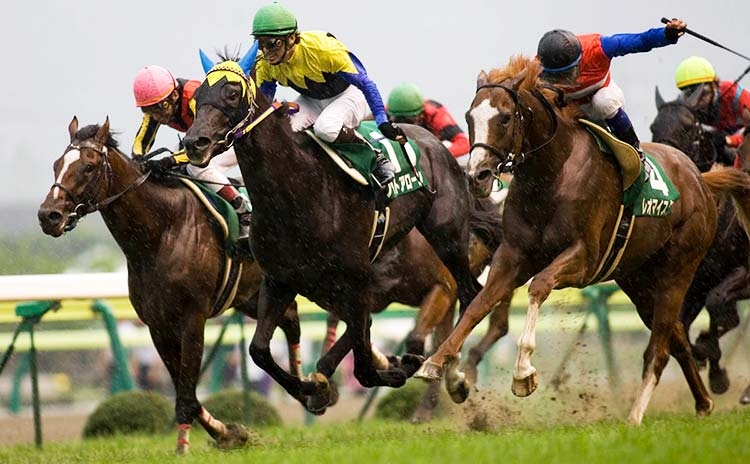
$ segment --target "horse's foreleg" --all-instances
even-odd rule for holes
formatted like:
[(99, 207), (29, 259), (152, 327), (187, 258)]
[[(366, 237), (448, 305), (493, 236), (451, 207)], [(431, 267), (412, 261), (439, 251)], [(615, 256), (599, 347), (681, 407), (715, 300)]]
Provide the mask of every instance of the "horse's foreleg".
[(280, 323), (280, 327), (284, 333), (287, 341), (289, 356), (289, 366), (291, 374), (299, 378), (303, 377), (302, 366), (301, 348), (300, 345), (301, 331), (297, 305), (296, 301), (294, 301), (287, 309)]
[(427, 337), (431, 331), (448, 320), (447, 324), (452, 328), (453, 318), (453, 310), (456, 300), (456, 292), (455, 283), (452, 285), (435, 285), (426, 297), (422, 300), (415, 324), (414, 328), (407, 336), (405, 346), (405, 352), (418, 355), (423, 355), (425, 342)]
[(554, 288), (582, 286), (587, 272), (583, 242), (576, 242), (559, 255), (544, 269), (533, 278), (528, 291), (529, 303), (525, 325), (521, 335), (518, 340), (518, 352), (513, 374), (512, 392), (517, 396), (524, 397), (533, 393), (538, 385), (536, 370), (531, 364), (530, 359), (536, 345), (535, 334), (537, 321), (541, 305), (548, 297)]

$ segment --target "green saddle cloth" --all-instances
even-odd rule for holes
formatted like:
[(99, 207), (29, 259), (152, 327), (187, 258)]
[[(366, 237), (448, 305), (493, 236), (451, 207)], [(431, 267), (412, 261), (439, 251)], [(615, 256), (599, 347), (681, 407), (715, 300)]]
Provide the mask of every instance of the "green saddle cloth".
[[(429, 185), (421, 169), (420, 164), (421, 153), (416, 143), (409, 141), (402, 150), (401, 145), (384, 137), (378, 130), (374, 121), (363, 121), (356, 130), (362, 135), (375, 147), (383, 151), (384, 156), (388, 157), (396, 170), (395, 179), (387, 187), (387, 197), (392, 200), (398, 197)], [(375, 165), (375, 154), (368, 146), (361, 144), (351, 144), (338, 143), (329, 145), (366, 179), (373, 188), (377, 188), (370, 174)], [(405, 156), (404, 150), (409, 155), (410, 161)]]
[[(233, 206), (228, 202), (201, 182), (193, 182), (207, 198), (214, 208), (224, 219), (226, 223), (228, 232), (224, 237), (225, 243), (225, 249), (228, 253), (232, 252), (236, 243), (239, 232), (239, 221), (237, 213)], [(238, 189), (243, 196), (247, 199), (247, 190), (243, 187)]]
[(645, 152), (645, 169), (642, 169), (636, 182), (623, 193), (623, 203), (626, 207), (633, 206), (634, 216), (665, 217), (671, 214), (674, 203), (680, 199), (680, 193), (668, 177), (662, 168), (651, 154)]

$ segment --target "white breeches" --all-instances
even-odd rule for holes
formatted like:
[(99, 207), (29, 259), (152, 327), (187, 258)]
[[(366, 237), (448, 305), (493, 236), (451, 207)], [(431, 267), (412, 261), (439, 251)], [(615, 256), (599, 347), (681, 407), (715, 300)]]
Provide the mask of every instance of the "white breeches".
[(625, 102), (625, 98), (623, 93), (619, 86), (611, 79), (609, 85), (600, 89), (594, 93), (589, 103), (580, 105), (581, 109), (585, 112), (588, 117), (600, 120), (606, 120), (611, 118), (616, 114), (619, 109), (624, 107)]
[(291, 126), (294, 131), (301, 131), (313, 125), (313, 130), (316, 136), (328, 142), (334, 142), (343, 127), (356, 128), (368, 113), (368, 105), (364, 95), (359, 89), (351, 85), (338, 96), (326, 99), (314, 99), (301, 95), (295, 100), (299, 105), (299, 112), (291, 116)]

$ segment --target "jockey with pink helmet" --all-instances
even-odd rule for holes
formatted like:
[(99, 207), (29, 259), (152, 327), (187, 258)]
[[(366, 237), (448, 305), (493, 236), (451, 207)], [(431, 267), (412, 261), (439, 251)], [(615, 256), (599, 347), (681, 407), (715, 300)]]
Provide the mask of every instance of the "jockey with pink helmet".
[[(137, 159), (149, 152), (155, 141), (157, 132), (161, 125), (166, 125), (180, 132), (186, 132), (193, 122), (195, 113), (193, 95), (201, 82), (196, 80), (177, 79), (166, 69), (160, 66), (152, 65), (143, 67), (136, 75), (133, 86), (133, 91), (136, 104), (143, 111), (143, 119), (134, 141), (132, 150), (133, 156)], [(239, 239), (245, 239), (249, 236), (250, 208), (244, 198), (223, 173), (237, 165), (235, 151), (231, 148), (212, 159), (206, 167), (199, 167), (187, 164), (187, 171), (189, 175), (200, 180), (232, 205), (238, 213), (240, 225)], [(161, 173), (179, 164), (189, 163), (183, 149), (170, 156), (155, 160), (146, 160), (146, 168), (154, 172)]]

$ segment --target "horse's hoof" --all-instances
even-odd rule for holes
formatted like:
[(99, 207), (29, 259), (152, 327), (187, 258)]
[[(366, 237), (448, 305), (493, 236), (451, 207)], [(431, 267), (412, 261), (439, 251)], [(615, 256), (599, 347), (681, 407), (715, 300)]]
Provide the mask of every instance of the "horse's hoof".
[(339, 394), (337, 386), (333, 380), (329, 380), (327, 383), (327, 388), (318, 394), (309, 396), (305, 406), (309, 412), (315, 415), (322, 415), (326, 412), (327, 408), (336, 404), (339, 399)]
[(182, 443), (178, 442), (175, 449), (175, 453), (178, 455), (184, 455), (188, 453), (189, 448), (189, 444), (185, 443)]
[(700, 405), (696, 404), (696, 416), (701, 417), (709, 416), (714, 409), (714, 405), (713, 401), (708, 397), (704, 405)]
[(247, 445), (250, 437), (246, 428), (240, 424), (226, 424), (227, 432), (216, 440), (216, 447), (223, 450), (239, 449)]
[(533, 373), (526, 377), (522, 379), (518, 379), (514, 378), (512, 385), (512, 392), (515, 396), (520, 397), (526, 397), (530, 395), (537, 389), (538, 385), (537, 375), (535, 371)]
[(376, 386), (385, 386), (393, 388), (397, 388), (402, 386), (406, 383), (407, 377), (405, 373), (402, 369), (398, 368), (399, 369), (378, 370), (377, 372), (379, 380)]
[(442, 366), (432, 361), (432, 358), (430, 357), (423, 363), (419, 369), (415, 372), (414, 377), (427, 381), (438, 380), (442, 378), (443, 374), (443, 370)]
[(709, 383), (711, 391), (716, 394), (723, 394), (728, 390), (730, 385), (730, 381), (728, 377), (726, 369), (722, 368), (717, 369), (709, 369)]
[(459, 404), (464, 402), (468, 397), (470, 392), (470, 388), (464, 373), (459, 372), (457, 378), (449, 385), (446, 377), (446, 389), (448, 392), (450, 397), (455, 403)]
[(746, 405), (750, 404), (750, 388), (749, 386), (742, 395), (739, 400), (740, 405)]
[(468, 363), (464, 363), (466, 364), (462, 364), (459, 370), (464, 373), (468, 382), (472, 384), (476, 385), (478, 377), (478, 371), (475, 365), (472, 365)]

